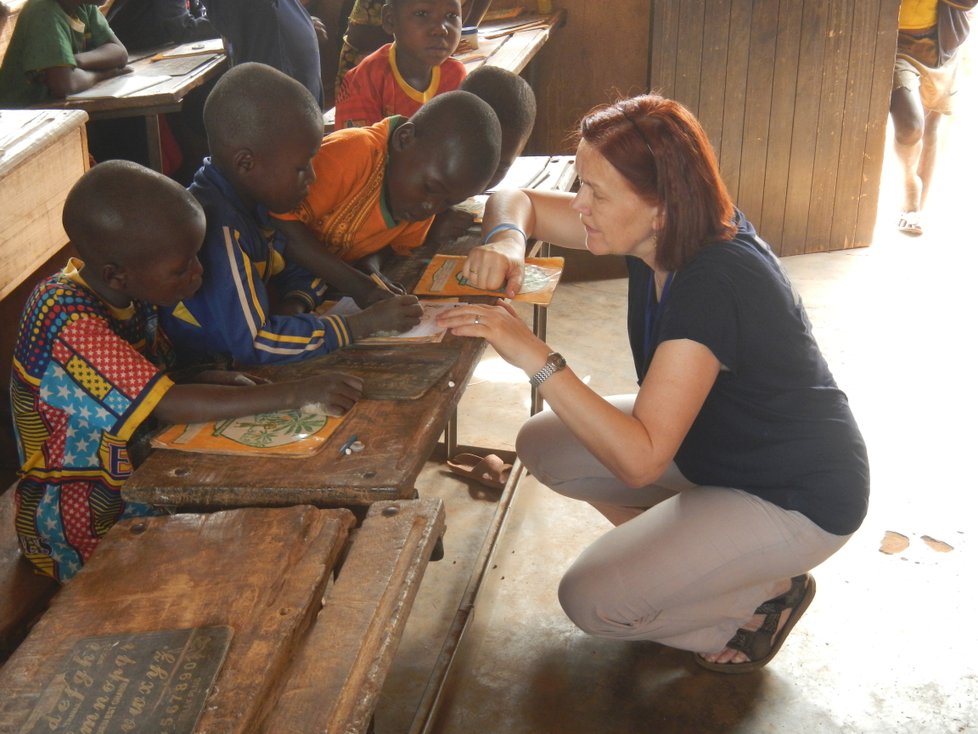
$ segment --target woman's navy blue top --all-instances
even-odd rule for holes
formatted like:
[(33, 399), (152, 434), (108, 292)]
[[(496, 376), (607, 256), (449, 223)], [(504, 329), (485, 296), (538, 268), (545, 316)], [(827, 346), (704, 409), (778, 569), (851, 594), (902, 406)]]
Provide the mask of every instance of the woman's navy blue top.
[(825, 530), (842, 535), (856, 531), (866, 514), (870, 489), (867, 450), (844, 393), (838, 388), (813, 336), (806, 312), (777, 258), (739, 211), (736, 218), (738, 230), (733, 239), (708, 245), (694, 259), (676, 273), (661, 304), (657, 304), (652, 284), (653, 272), (643, 261), (629, 256), (628, 330), (639, 382), (643, 379), (656, 347), (665, 340), (688, 339), (705, 345), (721, 363), (722, 369), (701, 410), (675, 456), (676, 465), (689, 480), (700, 485), (731, 487), (747, 491), (784, 508), (801, 512)]

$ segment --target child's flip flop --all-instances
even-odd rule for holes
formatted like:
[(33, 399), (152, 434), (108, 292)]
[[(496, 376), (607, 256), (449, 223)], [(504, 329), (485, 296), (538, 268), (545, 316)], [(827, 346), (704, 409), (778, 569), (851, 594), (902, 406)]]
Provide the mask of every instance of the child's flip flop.
[(920, 212), (916, 211), (905, 211), (900, 214), (897, 224), (897, 229), (901, 232), (910, 236), (919, 236), (923, 233), (920, 218)]
[(493, 453), (483, 457), (469, 453), (461, 453), (446, 462), (450, 470), (457, 475), (476, 480), (486, 486), (498, 489), (503, 489), (509, 477), (512, 465), (503, 462), (501, 458)]

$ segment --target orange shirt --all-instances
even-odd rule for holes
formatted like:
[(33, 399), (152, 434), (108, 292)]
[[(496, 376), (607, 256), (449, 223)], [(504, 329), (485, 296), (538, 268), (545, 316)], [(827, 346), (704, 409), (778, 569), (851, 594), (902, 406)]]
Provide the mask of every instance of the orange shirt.
[(338, 130), (324, 138), (319, 151), (313, 159), (313, 166), (317, 177), (306, 198), (293, 212), (276, 216), (282, 219), (300, 221), (307, 225), (331, 252), (347, 262), (353, 262), (389, 246), (398, 254), (405, 255), (422, 244), (434, 218), (420, 222), (397, 222), (389, 210), (384, 183), (387, 167), (389, 139), (395, 128), (405, 120), (395, 115), (368, 127)]

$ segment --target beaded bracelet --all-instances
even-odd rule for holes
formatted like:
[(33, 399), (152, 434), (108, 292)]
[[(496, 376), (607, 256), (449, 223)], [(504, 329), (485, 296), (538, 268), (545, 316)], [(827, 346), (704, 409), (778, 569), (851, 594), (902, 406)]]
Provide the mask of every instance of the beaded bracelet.
[(525, 242), (528, 240), (526, 233), (518, 226), (512, 223), (501, 223), (492, 228), (483, 239), (483, 244), (487, 244), (491, 238), (491, 237), (500, 232), (510, 230), (518, 232), (523, 238)]

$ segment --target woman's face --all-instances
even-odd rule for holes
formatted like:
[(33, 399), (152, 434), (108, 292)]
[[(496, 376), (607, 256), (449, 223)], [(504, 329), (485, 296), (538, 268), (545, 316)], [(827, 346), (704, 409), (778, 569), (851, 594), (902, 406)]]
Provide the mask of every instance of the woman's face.
[(632, 255), (642, 259), (652, 266), (655, 254), (656, 236), (662, 225), (662, 213), (659, 205), (651, 204), (636, 193), (627, 181), (595, 147), (582, 140), (577, 149), (576, 166), (581, 186), (572, 203), (572, 208), (578, 212), (587, 234), (586, 244), (589, 251), (599, 255), (609, 254)]

